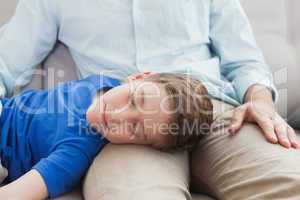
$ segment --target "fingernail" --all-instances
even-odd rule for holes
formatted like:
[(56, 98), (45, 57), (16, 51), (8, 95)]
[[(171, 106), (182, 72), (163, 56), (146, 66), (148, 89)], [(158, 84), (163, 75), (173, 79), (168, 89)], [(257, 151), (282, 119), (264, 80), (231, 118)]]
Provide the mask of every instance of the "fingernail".
[(298, 143), (294, 141), (293, 140), (292, 145), (295, 149), (298, 149), (300, 147), (299, 143)]
[(291, 146), (290, 142), (286, 140), (285, 140), (282, 142), (283, 144), (286, 148), (290, 148)]
[(292, 147), (296, 149), (300, 148), (299, 147), (297, 143), (292, 143)]
[(272, 142), (277, 143), (278, 141), (277, 137), (276, 137), (273, 135), (271, 135), (271, 138)]

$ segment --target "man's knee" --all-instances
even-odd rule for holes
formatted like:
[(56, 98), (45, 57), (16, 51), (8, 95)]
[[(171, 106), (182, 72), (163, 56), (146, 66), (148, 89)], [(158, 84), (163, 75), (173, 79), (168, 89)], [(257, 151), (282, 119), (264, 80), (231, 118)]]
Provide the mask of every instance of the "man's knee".
[(271, 144), (266, 141), (258, 127), (252, 124), (245, 124), (237, 136), (230, 136), (226, 131), (222, 134), (208, 137), (205, 141), (201, 142), (192, 156), (191, 162), (192, 166), (192, 178), (194, 184), (201, 183), (205, 185), (210, 192), (214, 193), (213, 195), (223, 199), (272, 199), (280, 197), (280, 199), (300, 199), (300, 151), (293, 149), (286, 149), (278, 145)]
[(108, 144), (95, 159), (87, 174), (84, 184), (84, 195), (86, 200), (120, 200), (132, 200), (149, 199), (164, 200), (168, 199), (177, 200), (189, 199), (188, 184), (189, 179), (188, 176), (189, 173), (188, 168), (187, 154), (183, 152), (172, 154), (161, 152), (145, 146), (129, 145), (116, 145)]

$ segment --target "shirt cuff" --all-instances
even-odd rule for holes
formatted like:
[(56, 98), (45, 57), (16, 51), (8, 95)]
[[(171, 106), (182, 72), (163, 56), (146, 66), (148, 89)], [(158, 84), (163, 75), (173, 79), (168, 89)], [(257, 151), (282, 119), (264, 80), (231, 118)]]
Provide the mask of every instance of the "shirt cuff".
[(44, 163), (40, 161), (40, 162), (35, 165), (32, 169), (34, 169), (40, 174), (44, 181), (48, 191), (49, 198), (54, 198), (58, 197), (61, 193), (61, 192), (56, 186), (59, 184), (57, 183), (56, 182), (58, 177), (53, 176), (51, 173), (44, 164)]
[(270, 90), (272, 94), (272, 98), (274, 102), (277, 102), (278, 98), (278, 92), (274, 84), (273, 79), (270, 74), (269, 76), (268, 76), (264, 74), (257, 74), (259, 73), (252, 74), (250, 73), (246, 75), (248, 76), (242, 76), (235, 78), (234, 82), (233, 80), (233, 85), (235, 89), (237, 96), (238, 99), (237, 99), (242, 105), (244, 102), (244, 98), (248, 89), (253, 85), (256, 84), (258, 84), (266, 86)]

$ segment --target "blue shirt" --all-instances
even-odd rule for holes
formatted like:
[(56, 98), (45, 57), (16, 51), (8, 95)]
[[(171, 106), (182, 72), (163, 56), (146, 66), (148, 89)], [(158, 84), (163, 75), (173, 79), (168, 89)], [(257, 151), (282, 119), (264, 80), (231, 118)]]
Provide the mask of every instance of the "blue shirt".
[(22, 85), (28, 82), (33, 68), (45, 58), (58, 40), (67, 46), (76, 64), (79, 78), (83, 78), (93, 74), (104, 74), (121, 80), (129, 75), (142, 71), (190, 73), (200, 77), (205, 83), (211, 95), (233, 104), (243, 103), (243, 99), (247, 90), (252, 84), (259, 83), (271, 88), (275, 98), (277, 95), (269, 68), (265, 61), (261, 51), (257, 45), (248, 19), (238, 0), (97, 0), (76, 0), (75, 4), (73, 0), (20, 0), (15, 15), (0, 31), (0, 81), (2, 86), (2, 95), (6, 91), (11, 94), (16, 84)]
[(111, 88), (118, 85), (119, 81), (107, 77), (95, 75), (79, 81), (73, 81), (61, 84), (54, 89), (37, 91), (35, 90), (30, 90), (19, 95), (11, 99), (1, 99), (3, 109), (0, 120), (1, 134), (1, 159), (3, 164), (8, 170), (7, 182), (13, 181), (32, 169), (36, 169), (42, 176), (47, 186), (49, 194), (51, 198), (55, 197), (71, 190), (80, 180), (92, 162), (94, 158), (107, 142), (107, 140), (94, 131), (88, 124), (85, 114), (96, 92), (104, 88)]

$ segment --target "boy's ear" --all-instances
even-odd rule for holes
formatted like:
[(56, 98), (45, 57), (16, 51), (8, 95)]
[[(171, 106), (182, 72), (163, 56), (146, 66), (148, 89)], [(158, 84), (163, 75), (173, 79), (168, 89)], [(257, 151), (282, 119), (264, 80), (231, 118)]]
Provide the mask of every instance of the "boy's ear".
[(131, 75), (127, 78), (129, 81), (142, 80), (154, 74), (155, 73), (148, 71), (146, 71), (142, 73), (133, 74)]

